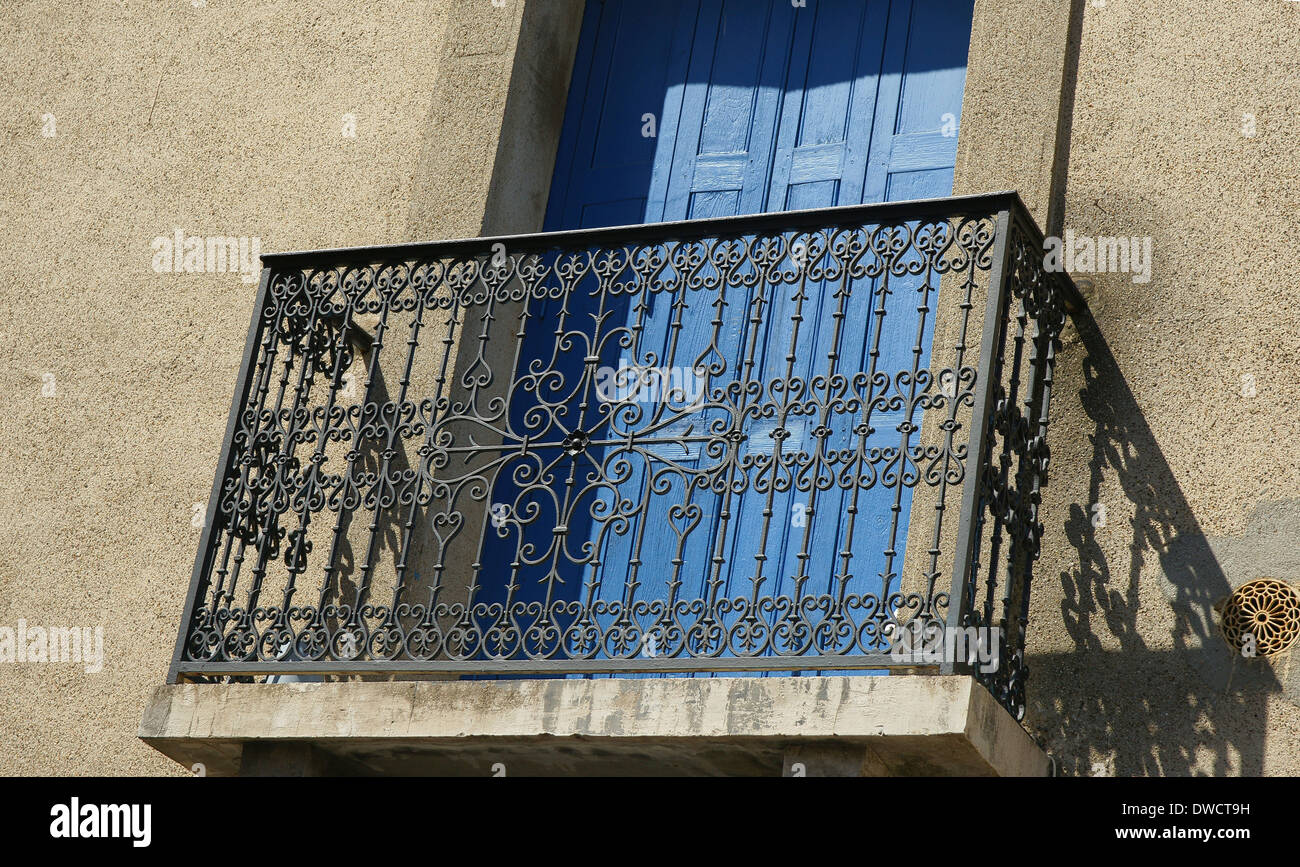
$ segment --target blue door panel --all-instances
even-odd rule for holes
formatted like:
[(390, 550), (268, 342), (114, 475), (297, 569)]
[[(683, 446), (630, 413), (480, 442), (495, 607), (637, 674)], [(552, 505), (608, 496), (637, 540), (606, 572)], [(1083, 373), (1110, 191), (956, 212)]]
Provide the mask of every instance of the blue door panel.
[(800, 16), (796, 36), (795, 60), (789, 73), (769, 197), (769, 210), (792, 210), (862, 202), (862, 182), (871, 139), (871, 124), (875, 111), (889, 4), (856, 0), (823, 0)]
[(782, 77), (788, 61), (789, 41), (796, 10), (786, 4), (731, 0), (702, 0), (692, 39), (692, 52), (677, 129), (664, 128), (665, 135), (676, 133), (663, 212), (648, 211), (648, 221), (723, 216), (764, 211), (763, 184), (771, 157)]
[[(612, 225), (606, 219), (642, 222), (656, 159), (662, 158), (656, 137), (643, 135), (645, 113), (661, 116), (665, 106), (681, 88), (672, 84), (682, 79), (684, 56), (674, 49), (674, 37), (680, 29), (677, 16), (692, 4), (684, 2), (649, 3), (588, 3), (573, 74), (568, 109), (557, 156), (556, 176), (582, 177), (581, 187), (553, 188), (546, 223), (547, 230)], [(639, 202), (638, 210), (609, 209), (603, 212), (599, 205)]]
[[(547, 215), (547, 230), (721, 216), (950, 195), (973, 0), (812, 0), (805, 8), (768, 0), (683, 0), (650, 4), (627, 0), (590, 0), (585, 14)], [(739, 371), (766, 384), (770, 411), (745, 420), (746, 451), (762, 468), (743, 495), (688, 488), (680, 472), (702, 460), (697, 436), (721, 411), (696, 409), (683, 393), (617, 413), (604, 434), (655, 433), (645, 456), (627, 456), (631, 468), (616, 490), (618, 497), (651, 504), (643, 520), (624, 527), (598, 520), (570, 527), (570, 551), (579, 558), (584, 538), (594, 555), (587, 565), (559, 564), (565, 598), (618, 600), (739, 596), (760, 595), (834, 593), (849, 575), (855, 592), (878, 592), (887, 578), (896, 590), (911, 503), (911, 488), (797, 490), (779, 456), (817, 448), (812, 432), (824, 418), (783, 412), (772, 383), (791, 377), (808, 382), (835, 349), (842, 372), (896, 371), (928, 367), (937, 276), (922, 274), (845, 284), (758, 285), (747, 294), (728, 287), (712, 308), (693, 298), (685, 319), (667, 294), (610, 300), (591, 290), (592, 310), (562, 309), (549, 300), (537, 312), (560, 331), (576, 317), (607, 314), (637, 340), (639, 357), (612, 341), (602, 348), (602, 364), (654, 366), (668, 357), (730, 380)], [(532, 359), (580, 377), (582, 351), (555, 362), (555, 332), (526, 337), (520, 370)], [(906, 447), (908, 420), (902, 411), (876, 411), (867, 447)], [(843, 419), (834, 419), (827, 449), (853, 448), (858, 439)], [(509, 573), (513, 541), (484, 552), (484, 560)], [(856, 521), (792, 521), (798, 511), (856, 516)], [(876, 334), (877, 312), (883, 304), (889, 327)], [(505, 599), (505, 592), (484, 587), (484, 598)], [(654, 136), (645, 135), (645, 115), (653, 114)], [(566, 497), (559, 483), (542, 498)], [(621, 457), (608, 449), (593, 465)], [(510, 499), (507, 479), (494, 496)], [(769, 435), (779, 427), (789, 434), (780, 442)], [(608, 507), (614, 495), (591, 492)], [(721, 569), (710, 562), (717, 552), (726, 558)], [(767, 558), (754, 557), (765, 541)], [(663, 279), (679, 278), (670, 265)]]

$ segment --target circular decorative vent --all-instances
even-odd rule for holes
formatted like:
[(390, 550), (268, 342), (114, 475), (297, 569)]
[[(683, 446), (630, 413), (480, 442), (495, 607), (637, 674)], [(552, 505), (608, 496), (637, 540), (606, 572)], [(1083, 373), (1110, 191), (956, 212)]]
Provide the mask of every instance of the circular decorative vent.
[(1300, 636), (1300, 592), (1284, 582), (1267, 578), (1250, 581), (1237, 588), (1223, 604), (1221, 627), (1224, 638), (1233, 649), (1248, 656), (1272, 656), (1290, 648)]

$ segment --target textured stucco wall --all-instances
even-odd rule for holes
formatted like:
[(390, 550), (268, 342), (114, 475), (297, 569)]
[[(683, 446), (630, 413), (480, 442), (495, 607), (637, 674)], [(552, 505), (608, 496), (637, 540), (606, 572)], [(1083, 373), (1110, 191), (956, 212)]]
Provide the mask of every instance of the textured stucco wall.
[(1300, 314), (1293, 303), (1300, 186), (1300, 4), (1278, 0), (1243, 0), (1225, 8), (1186, 0), (1110, 0), (1084, 5), (1061, 224), (1085, 236), (1150, 236), (1154, 250), (1150, 283), (1136, 283), (1128, 273), (1090, 273), (1092, 321), (1068, 329), (1053, 404), (1051, 480), (1042, 507), (1046, 525), (1031, 610), (1029, 724), (1068, 774), (1295, 774), (1300, 772), (1300, 711), (1295, 704), (1297, 668), (1289, 657), (1272, 663), (1234, 658), (1222, 643), (1211, 607), (1244, 581), (1266, 575), (1297, 583), (1296, 552), (1300, 545), (1300, 467), (1295, 460)]
[[(230, 273), (154, 273), (152, 241), (181, 227), (187, 235), (259, 237), (263, 251), (399, 241), (479, 232), (495, 155), (522, 4), (439, 0), (291, 4), (237, 0), (51, 3), (47, 0), (0, 5), (0, 65), (6, 121), (0, 153), (0, 208), (6, 227), (0, 270), (3, 413), (0, 417), (5, 472), (0, 479), (0, 625), (102, 626), (106, 661), (97, 675), (71, 664), (1, 665), (0, 773), (173, 773), (179, 768), (135, 739), (147, 696), (165, 677), (199, 532), (191, 523), (194, 503), (206, 504), (256, 285)], [(470, 60), (497, 99), (447, 113), (439, 68)], [(457, 174), (476, 186), (428, 192), (451, 151), (457, 151)], [(471, 23), (446, 40), (450, 12)], [(344, 114), (355, 114), (356, 136), (343, 137)], [(46, 137), (47, 114), (54, 115), (53, 137)]]
[(1189, 2), (1136, 0), (979, 0), (976, 13), (958, 157), (957, 193), (1016, 188), (1049, 234), (1152, 238), (1151, 281), (1135, 283), (1130, 273), (1074, 273), (1090, 303), (1091, 315), (1067, 326), (1052, 407), (1052, 471), (1040, 513), (1046, 526), (1033, 589), (1029, 631), (1029, 726), (1067, 775), (1295, 774), (1300, 771), (1300, 650), (1272, 662), (1237, 658), (1223, 644), (1212, 608), (1238, 585), (1261, 576), (1300, 582), (1300, 511), (1295, 500), (1300, 470), (1288, 457), (1299, 388), (1294, 380), (1300, 317), (1287, 302), (1300, 209), (1300, 110), (1300, 7), (1281, 0), (1247, 0), (1226, 10)]
[(1066, 60), (1070, 52), (1071, 22), (1078, 15), (1077, 3), (1067, 0), (976, 0), (954, 179), (954, 193), (973, 194), (1007, 189), (1016, 190), (1042, 229), (1047, 230), (1059, 155), (1068, 134), (1070, 67)]

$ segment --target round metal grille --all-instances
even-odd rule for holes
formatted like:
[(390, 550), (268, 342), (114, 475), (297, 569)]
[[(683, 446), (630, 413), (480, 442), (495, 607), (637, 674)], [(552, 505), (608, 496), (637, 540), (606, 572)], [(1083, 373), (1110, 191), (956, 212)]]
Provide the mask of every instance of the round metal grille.
[(1252, 650), (1255, 656), (1272, 656), (1290, 648), (1300, 636), (1300, 592), (1291, 586), (1278, 580), (1265, 578), (1249, 581), (1234, 591), (1223, 606), (1221, 628), (1225, 639), (1235, 651)]

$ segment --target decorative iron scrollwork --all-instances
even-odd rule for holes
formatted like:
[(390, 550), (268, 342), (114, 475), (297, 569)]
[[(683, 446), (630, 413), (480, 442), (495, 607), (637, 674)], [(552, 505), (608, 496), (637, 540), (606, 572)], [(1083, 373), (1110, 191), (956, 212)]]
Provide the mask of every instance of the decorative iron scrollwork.
[[(1036, 510), (1047, 470), (1046, 406), (1064, 308), (1062, 277), (1044, 271), (1037, 232), (1015, 197), (991, 196), (529, 237), (269, 257), (217, 490), (216, 522), (205, 532), (176, 669), (189, 675), (286, 671), (584, 671), (887, 666), (896, 628), (910, 619), (1003, 627), (1006, 656), (986, 682), (1010, 707), (1021, 703), (1028, 577), (1042, 531)], [(956, 582), (965, 609), (950, 612), (945, 544), (956, 520), (979, 524), (974, 555)], [(996, 390), (984, 436), (971, 443), (971, 421), (983, 386)], [(978, 512), (954, 516), (955, 494), (974, 481)], [(990, 327), (996, 331), (996, 355), (979, 358), (972, 343)], [(977, 313), (991, 296), (998, 315), (986, 321)]]

